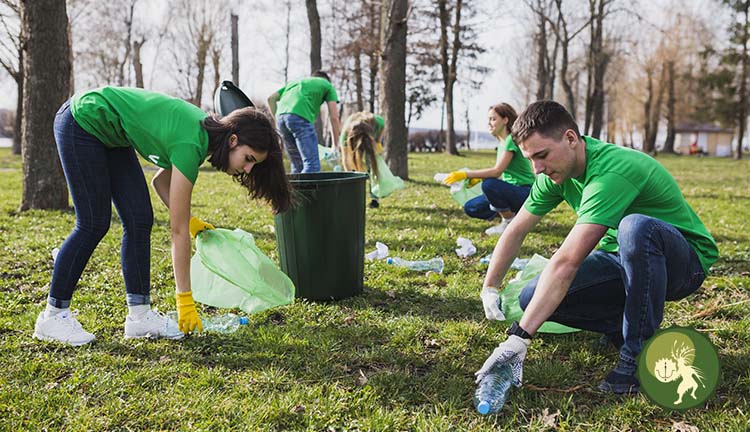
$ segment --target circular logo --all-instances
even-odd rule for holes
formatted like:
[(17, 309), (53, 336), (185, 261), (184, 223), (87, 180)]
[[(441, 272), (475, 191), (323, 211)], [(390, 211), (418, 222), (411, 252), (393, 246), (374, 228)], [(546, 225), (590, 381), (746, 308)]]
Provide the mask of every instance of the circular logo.
[(691, 328), (683, 327), (670, 327), (656, 332), (646, 343), (638, 359), (637, 375), (643, 392), (655, 403), (667, 409), (683, 411), (703, 404), (713, 393), (718, 383), (720, 375), (720, 365), (716, 349), (707, 337)]

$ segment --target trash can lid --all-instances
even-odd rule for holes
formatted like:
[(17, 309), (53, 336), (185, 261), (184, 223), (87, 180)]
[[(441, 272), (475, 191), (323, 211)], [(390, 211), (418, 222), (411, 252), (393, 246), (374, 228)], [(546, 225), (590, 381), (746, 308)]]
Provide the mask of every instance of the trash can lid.
[(222, 82), (221, 86), (216, 91), (214, 98), (214, 109), (216, 113), (223, 117), (235, 110), (246, 107), (253, 107), (254, 105), (250, 99), (231, 81), (227, 80)]

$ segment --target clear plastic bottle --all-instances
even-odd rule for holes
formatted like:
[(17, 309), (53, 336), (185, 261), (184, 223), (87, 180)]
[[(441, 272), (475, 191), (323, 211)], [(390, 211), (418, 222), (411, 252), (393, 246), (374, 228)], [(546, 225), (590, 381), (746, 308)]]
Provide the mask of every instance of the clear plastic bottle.
[(512, 385), (513, 374), (508, 364), (495, 365), (488, 374), (483, 377), (476, 389), (473, 401), (478, 412), (483, 415), (495, 413), (501, 410), (508, 398)]
[[(226, 314), (215, 316), (203, 316), (201, 319), (203, 331), (207, 332), (228, 333), (232, 333), (238, 330), (240, 326), (248, 325), (248, 317), (241, 317), (231, 313)], [(177, 312), (173, 311), (168, 313), (169, 317), (177, 322), (178, 317)]]
[(417, 271), (431, 271), (439, 273), (442, 273), (444, 266), (444, 262), (441, 256), (425, 261), (411, 261), (402, 259), (398, 257), (389, 257), (386, 261), (387, 264), (395, 265)]

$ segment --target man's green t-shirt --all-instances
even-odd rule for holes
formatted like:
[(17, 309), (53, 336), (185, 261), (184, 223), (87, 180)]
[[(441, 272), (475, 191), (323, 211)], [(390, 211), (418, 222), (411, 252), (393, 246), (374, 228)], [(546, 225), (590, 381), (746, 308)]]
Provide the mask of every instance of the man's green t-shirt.
[(628, 214), (641, 214), (655, 218), (670, 224), (680, 231), (699, 257), (703, 269), (707, 272), (718, 257), (718, 250), (715, 242), (699, 218), (684, 198), (674, 178), (659, 162), (642, 152), (607, 143), (588, 137), (583, 137), (586, 144), (586, 166), (584, 174), (580, 178), (569, 179), (560, 185), (554, 184), (544, 173), (537, 176), (523, 208), (537, 216), (545, 215), (564, 199), (578, 215), (576, 224), (597, 224), (610, 227), (598, 245), (603, 250), (615, 253), (618, 249), (616, 237), (618, 224)]
[(72, 114), (76, 121), (83, 129), (97, 138), (108, 148), (127, 147), (132, 146), (143, 157), (161, 168), (170, 169), (174, 166), (189, 180), (194, 184), (198, 174), (198, 169), (207, 155), (208, 143), (208, 135), (200, 122), (207, 117), (206, 113), (189, 102), (158, 93), (135, 88), (103, 87), (73, 96), (71, 103)]
[(505, 141), (498, 146), (497, 155), (497, 160), (500, 159), (504, 151), (512, 152), (513, 156), (509, 164), (503, 172), (501, 176), (501, 180), (517, 186), (526, 186), (531, 185), (534, 181), (534, 174), (530, 162), (522, 155), (520, 150), (509, 134)]
[(338, 97), (336, 91), (333, 86), (328, 80), (318, 77), (308, 77), (288, 82), (286, 85), (277, 91), (280, 97), (277, 106), (276, 115), (291, 113), (299, 116), (309, 121), (310, 123), (314, 123), (320, 112), (320, 105), (324, 102), (338, 102)]
[[(378, 115), (374, 115), (375, 123), (375, 131), (374, 136), (377, 141), (380, 134), (381, 134), (384, 128), (384, 118)], [(346, 130), (343, 130), (340, 136), (339, 140), (341, 145), (345, 145), (347, 138), (347, 134)]]

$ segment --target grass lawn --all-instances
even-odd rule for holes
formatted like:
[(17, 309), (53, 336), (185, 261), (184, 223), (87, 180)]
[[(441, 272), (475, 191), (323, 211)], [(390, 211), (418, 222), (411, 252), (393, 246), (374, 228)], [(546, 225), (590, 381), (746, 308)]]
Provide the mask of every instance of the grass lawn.
[[(231, 335), (202, 334), (179, 341), (127, 341), (122, 338), (126, 307), (119, 260), (121, 227), (115, 215), (109, 233), (92, 256), (72, 303), (84, 327), (98, 336), (90, 347), (68, 348), (31, 339), (35, 318), (44, 306), (52, 268), (50, 250), (61, 243), (75, 224), (73, 211), (17, 211), (21, 197), (21, 159), (0, 148), (0, 430), (108, 430), (417, 431), (564, 430), (608, 431), (677, 430), (747, 430), (750, 419), (750, 210), (750, 161), (687, 157), (660, 157), (719, 244), (720, 259), (698, 293), (667, 306), (663, 325), (689, 325), (708, 335), (719, 351), (723, 375), (715, 396), (702, 408), (681, 413), (665, 411), (643, 396), (615, 397), (596, 392), (596, 383), (616, 364), (617, 352), (597, 346), (597, 334), (545, 335), (534, 339), (525, 363), (525, 386), (515, 392), (500, 414), (481, 418), (472, 407), (473, 373), (504, 336), (505, 324), (485, 320), (479, 294), (485, 268), (478, 259), (491, 252), (496, 239), (482, 233), (489, 223), (465, 217), (443, 187), (431, 181), (434, 173), (462, 167), (481, 168), (495, 163), (493, 151), (473, 152), (461, 157), (430, 154), (410, 154), (410, 180), (406, 189), (382, 201), (381, 209), (367, 209), (366, 252), (379, 240), (391, 247), (391, 256), (423, 260), (440, 254), (447, 263), (443, 274), (412, 273), (377, 262), (365, 263), (365, 290), (362, 296), (333, 303), (300, 302), (251, 316), (249, 326)], [(193, 213), (215, 225), (252, 231), (260, 248), (277, 261), (272, 215), (266, 206), (248, 201), (228, 176), (204, 169), (196, 185)], [(175, 309), (167, 212), (152, 193), (155, 221), (152, 237), (152, 300), (162, 311)], [(575, 220), (564, 205), (546, 217), (525, 242), (520, 256), (552, 255)], [(475, 256), (461, 260), (454, 252), (457, 236), (469, 237), (479, 249)], [(204, 315), (224, 312), (203, 307)]]

